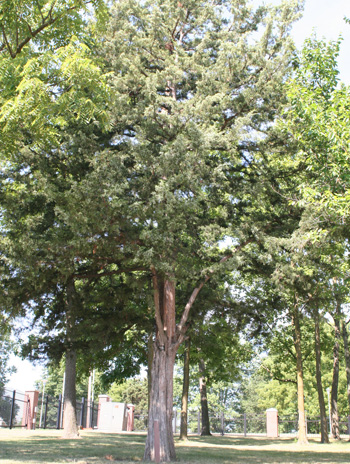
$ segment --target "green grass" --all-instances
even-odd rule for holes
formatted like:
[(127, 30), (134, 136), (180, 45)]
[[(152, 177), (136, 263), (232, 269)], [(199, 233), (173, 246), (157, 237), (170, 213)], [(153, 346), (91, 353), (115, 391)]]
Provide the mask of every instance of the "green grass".
[[(64, 463), (87, 464), (108, 464), (120, 462), (124, 464), (139, 463), (142, 459), (145, 439), (145, 435), (137, 434), (113, 434), (94, 432), (82, 432), (82, 438), (77, 440), (60, 440), (61, 433), (56, 431), (36, 431), (0, 429), (0, 464), (60, 464)], [(185, 464), (245, 464), (282, 463), (286, 464), (303, 463), (321, 464), (350, 463), (350, 445), (349, 441), (334, 442), (328, 445), (321, 445), (317, 439), (310, 440), (309, 446), (299, 446), (294, 438), (269, 439), (262, 437), (253, 438), (212, 436), (214, 437), (190, 437), (190, 441), (182, 443), (176, 439), (177, 457), (180, 463)]]

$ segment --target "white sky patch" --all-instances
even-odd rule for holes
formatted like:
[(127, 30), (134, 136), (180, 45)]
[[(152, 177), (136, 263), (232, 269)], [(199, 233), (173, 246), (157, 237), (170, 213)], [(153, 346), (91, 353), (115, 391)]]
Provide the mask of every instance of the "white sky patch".
[(40, 380), (43, 374), (43, 366), (38, 365), (34, 366), (30, 361), (24, 360), (14, 355), (10, 355), (9, 366), (16, 366), (17, 372), (10, 377), (9, 381), (5, 386), (6, 389), (13, 390), (17, 390), (22, 392), (34, 390), (34, 385), (36, 381)]

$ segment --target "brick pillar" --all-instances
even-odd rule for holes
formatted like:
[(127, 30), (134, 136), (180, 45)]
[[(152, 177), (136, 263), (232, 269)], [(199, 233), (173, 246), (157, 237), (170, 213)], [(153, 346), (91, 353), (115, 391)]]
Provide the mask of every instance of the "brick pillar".
[(27, 423), (27, 429), (30, 430), (35, 428), (37, 408), (38, 406), (39, 391), (25, 391), (25, 400), (22, 421), (22, 426), (25, 426)]
[(135, 406), (131, 404), (128, 404), (127, 407), (128, 411), (127, 424), (127, 431), (130, 432), (134, 430), (134, 414)]
[(101, 404), (106, 402), (110, 402), (110, 398), (109, 395), (100, 395), (98, 396), (99, 400), (98, 407), (97, 426), (97, 430), (99, 428), (100, 420), (100, 414)]
[(267, 410), (266, 411), (266, 415), (267, 433), (267, 437), (273, 438), (277, 438), (279, 436), (278, 429), (278, 413), (277, 409), (272, 408)]

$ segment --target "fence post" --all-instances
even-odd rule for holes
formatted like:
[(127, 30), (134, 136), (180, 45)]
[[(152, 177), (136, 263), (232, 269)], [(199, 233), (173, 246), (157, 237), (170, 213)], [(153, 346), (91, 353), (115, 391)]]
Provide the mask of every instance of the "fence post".
[(85, 406), (85, 399), (86, 398), (82, 397), (81, 406), (80, 424), (80, 427), (83, 428), (83, 422)]
[(60, 429), (61, 416), (62, 402), (62, 396), (60, 393), (58, 401), (58, 408), (56, 424), (56, 429)]
[(243, 416), (244, 422), (244, 437), (248, 436), (247, 435), (247, 417), (245, 412)]
[(89, 427), (91, 428), (95, 427), (93, 426), (93, 422), (94, 406), (94, 401), (91, 401), (90, 419), (90, 422)]
[(13, 416), (15, 407), (15, 402), (16, 390), (13, 390), (12, 400), (11, 404), (10, 415), (10, 419), (9, 428), (12, 429), (13, 420)]
[(221, 429), (222, 429), (221, 433), (222, 437), (224, 434), (224, 412), (221, 412)]
[(48, 396), (46, 396), (45, 401), (45, 407), (44, 420), (44, 424), (43, 428), (46, 429), (47, 420), (48, 406), (48, 400), (49, 400)]
[(197, 423), (197, 427), (198, 435), (200, 435), (200, 411), (198, 411)]

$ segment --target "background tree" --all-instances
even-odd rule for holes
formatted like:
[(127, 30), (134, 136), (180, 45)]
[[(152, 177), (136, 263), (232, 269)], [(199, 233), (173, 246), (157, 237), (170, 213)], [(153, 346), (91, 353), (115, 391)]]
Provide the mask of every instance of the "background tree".
[(323, 40), (318, 40), (315, 36), (306, 40), (303, 48), (298, 58), (298, 64), (295, 71), (295, 76), (288, 85), (290, 105), (287, 110), (285, 125), (286, 133), (297, 142), (299, 148), (294, 159), (304, 165), (306, 174), (300, 183), (301, 200), (307, 202), (322, 206), (324, 212), (327, 212), (332, 225), (343, 226), (347, 220), (349, 211), (349, 183), (346, 173), (349, 167), (349, 107), (350, 101), (349, 88), (339, 81), (337, 65), (337, 60), (341, 39), (327, 43)]

